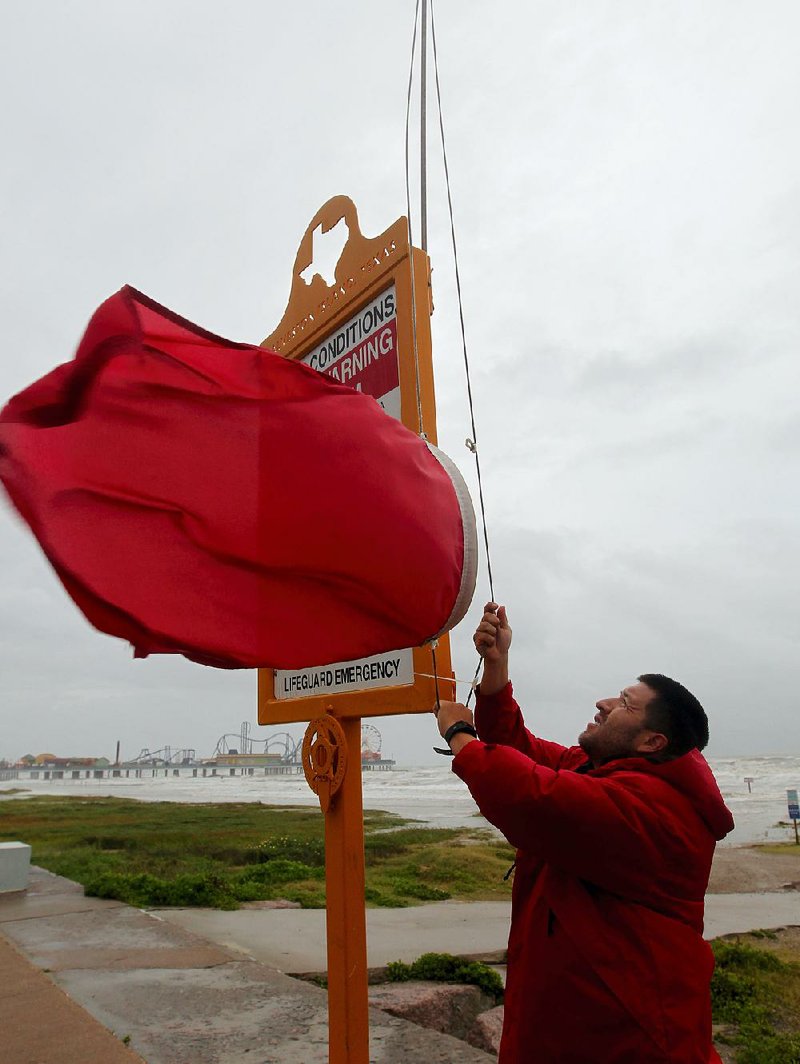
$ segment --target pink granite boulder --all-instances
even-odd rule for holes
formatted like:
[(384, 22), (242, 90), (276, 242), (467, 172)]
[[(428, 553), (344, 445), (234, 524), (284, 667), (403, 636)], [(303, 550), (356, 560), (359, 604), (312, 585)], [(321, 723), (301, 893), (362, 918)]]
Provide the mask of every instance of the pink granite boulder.
[(468, 1032), (465, 1040), (474, 1047), (495, 1055), (499, 1052), (499, 1048), (503, 1022), (504, 1008), (500, 1005), (479, 1015)]
[(491, 1000), (475, 986), (430, 982), (412, 981), (374, 985), (369, 987), (369, 999), (370, 1005), (424, 1027), (464, 1040), (481, 1013), (491, 1005)]

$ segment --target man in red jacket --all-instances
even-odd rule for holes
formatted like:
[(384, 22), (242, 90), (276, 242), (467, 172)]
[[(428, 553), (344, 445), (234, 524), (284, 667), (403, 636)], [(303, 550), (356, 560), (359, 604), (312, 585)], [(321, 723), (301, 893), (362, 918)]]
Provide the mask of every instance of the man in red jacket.
[(461, 703), (440, 703), (437, 725), (454, 753), (453, 770), (464, 780), (485, 817), (499, 828), (517, 850), (500, 1064), (707, 1064), (720, 1061), (711, 1043), (710, 982), (714, 959), (702, 936), (704, 900), (715, 845), (734, 825), (707, 763), (699, 752), (709, 739), (706, 715), (697, 699), (674, 680), (649, 673), (614, 697), (598, 701), (596, 715), (571, 749), (536, 737), (525, 728), (507, 676), (511, 632), (504, 607), (489, 603), (473, 640), (485, 663), (474, 716)]

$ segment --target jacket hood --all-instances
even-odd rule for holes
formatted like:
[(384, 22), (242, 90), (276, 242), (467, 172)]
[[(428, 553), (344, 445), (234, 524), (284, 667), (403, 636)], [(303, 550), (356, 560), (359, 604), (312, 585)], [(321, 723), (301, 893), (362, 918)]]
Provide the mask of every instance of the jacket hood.
[(656, 763), (644, 758), (630, 758), (611, 761), (589, 772), (594, 776), (609, 776), (621, 771), (632, 771), (645, 773), (659, 778), (686, 796), (718, 842), (734, 828), (734, 819), (726, 805), (710, 767), (701, 753), (695, 749), (682, 756), (666, 762)]

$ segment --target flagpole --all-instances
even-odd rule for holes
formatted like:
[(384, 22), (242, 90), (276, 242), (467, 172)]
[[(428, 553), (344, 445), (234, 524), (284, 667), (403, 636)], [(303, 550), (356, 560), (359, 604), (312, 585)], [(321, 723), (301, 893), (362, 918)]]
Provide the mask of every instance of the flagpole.
[(428, 0), (421, 0), (421, 10), (420, 97), (420, 206), (421, 247), (427, 254), (427, 209), (426, 190), (427, 186), (426, 117), (427, 82), (426, 69), (427, 33)]

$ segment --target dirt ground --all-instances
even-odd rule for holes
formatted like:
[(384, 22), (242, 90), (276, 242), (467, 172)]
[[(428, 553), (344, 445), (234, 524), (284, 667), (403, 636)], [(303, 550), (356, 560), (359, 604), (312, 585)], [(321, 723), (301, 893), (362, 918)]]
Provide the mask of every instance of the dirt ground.
[[(709, 893), (729, 893), (775, 891), (786, 889), (794, 889), (800, 892), (800, 846), (797, 853), (771, 853), (762, 851), (755, 847), (718, 847), (715, 854), (708, 890)], [(798, 922), (800, 922), (800, 896), (798, 902)]]

